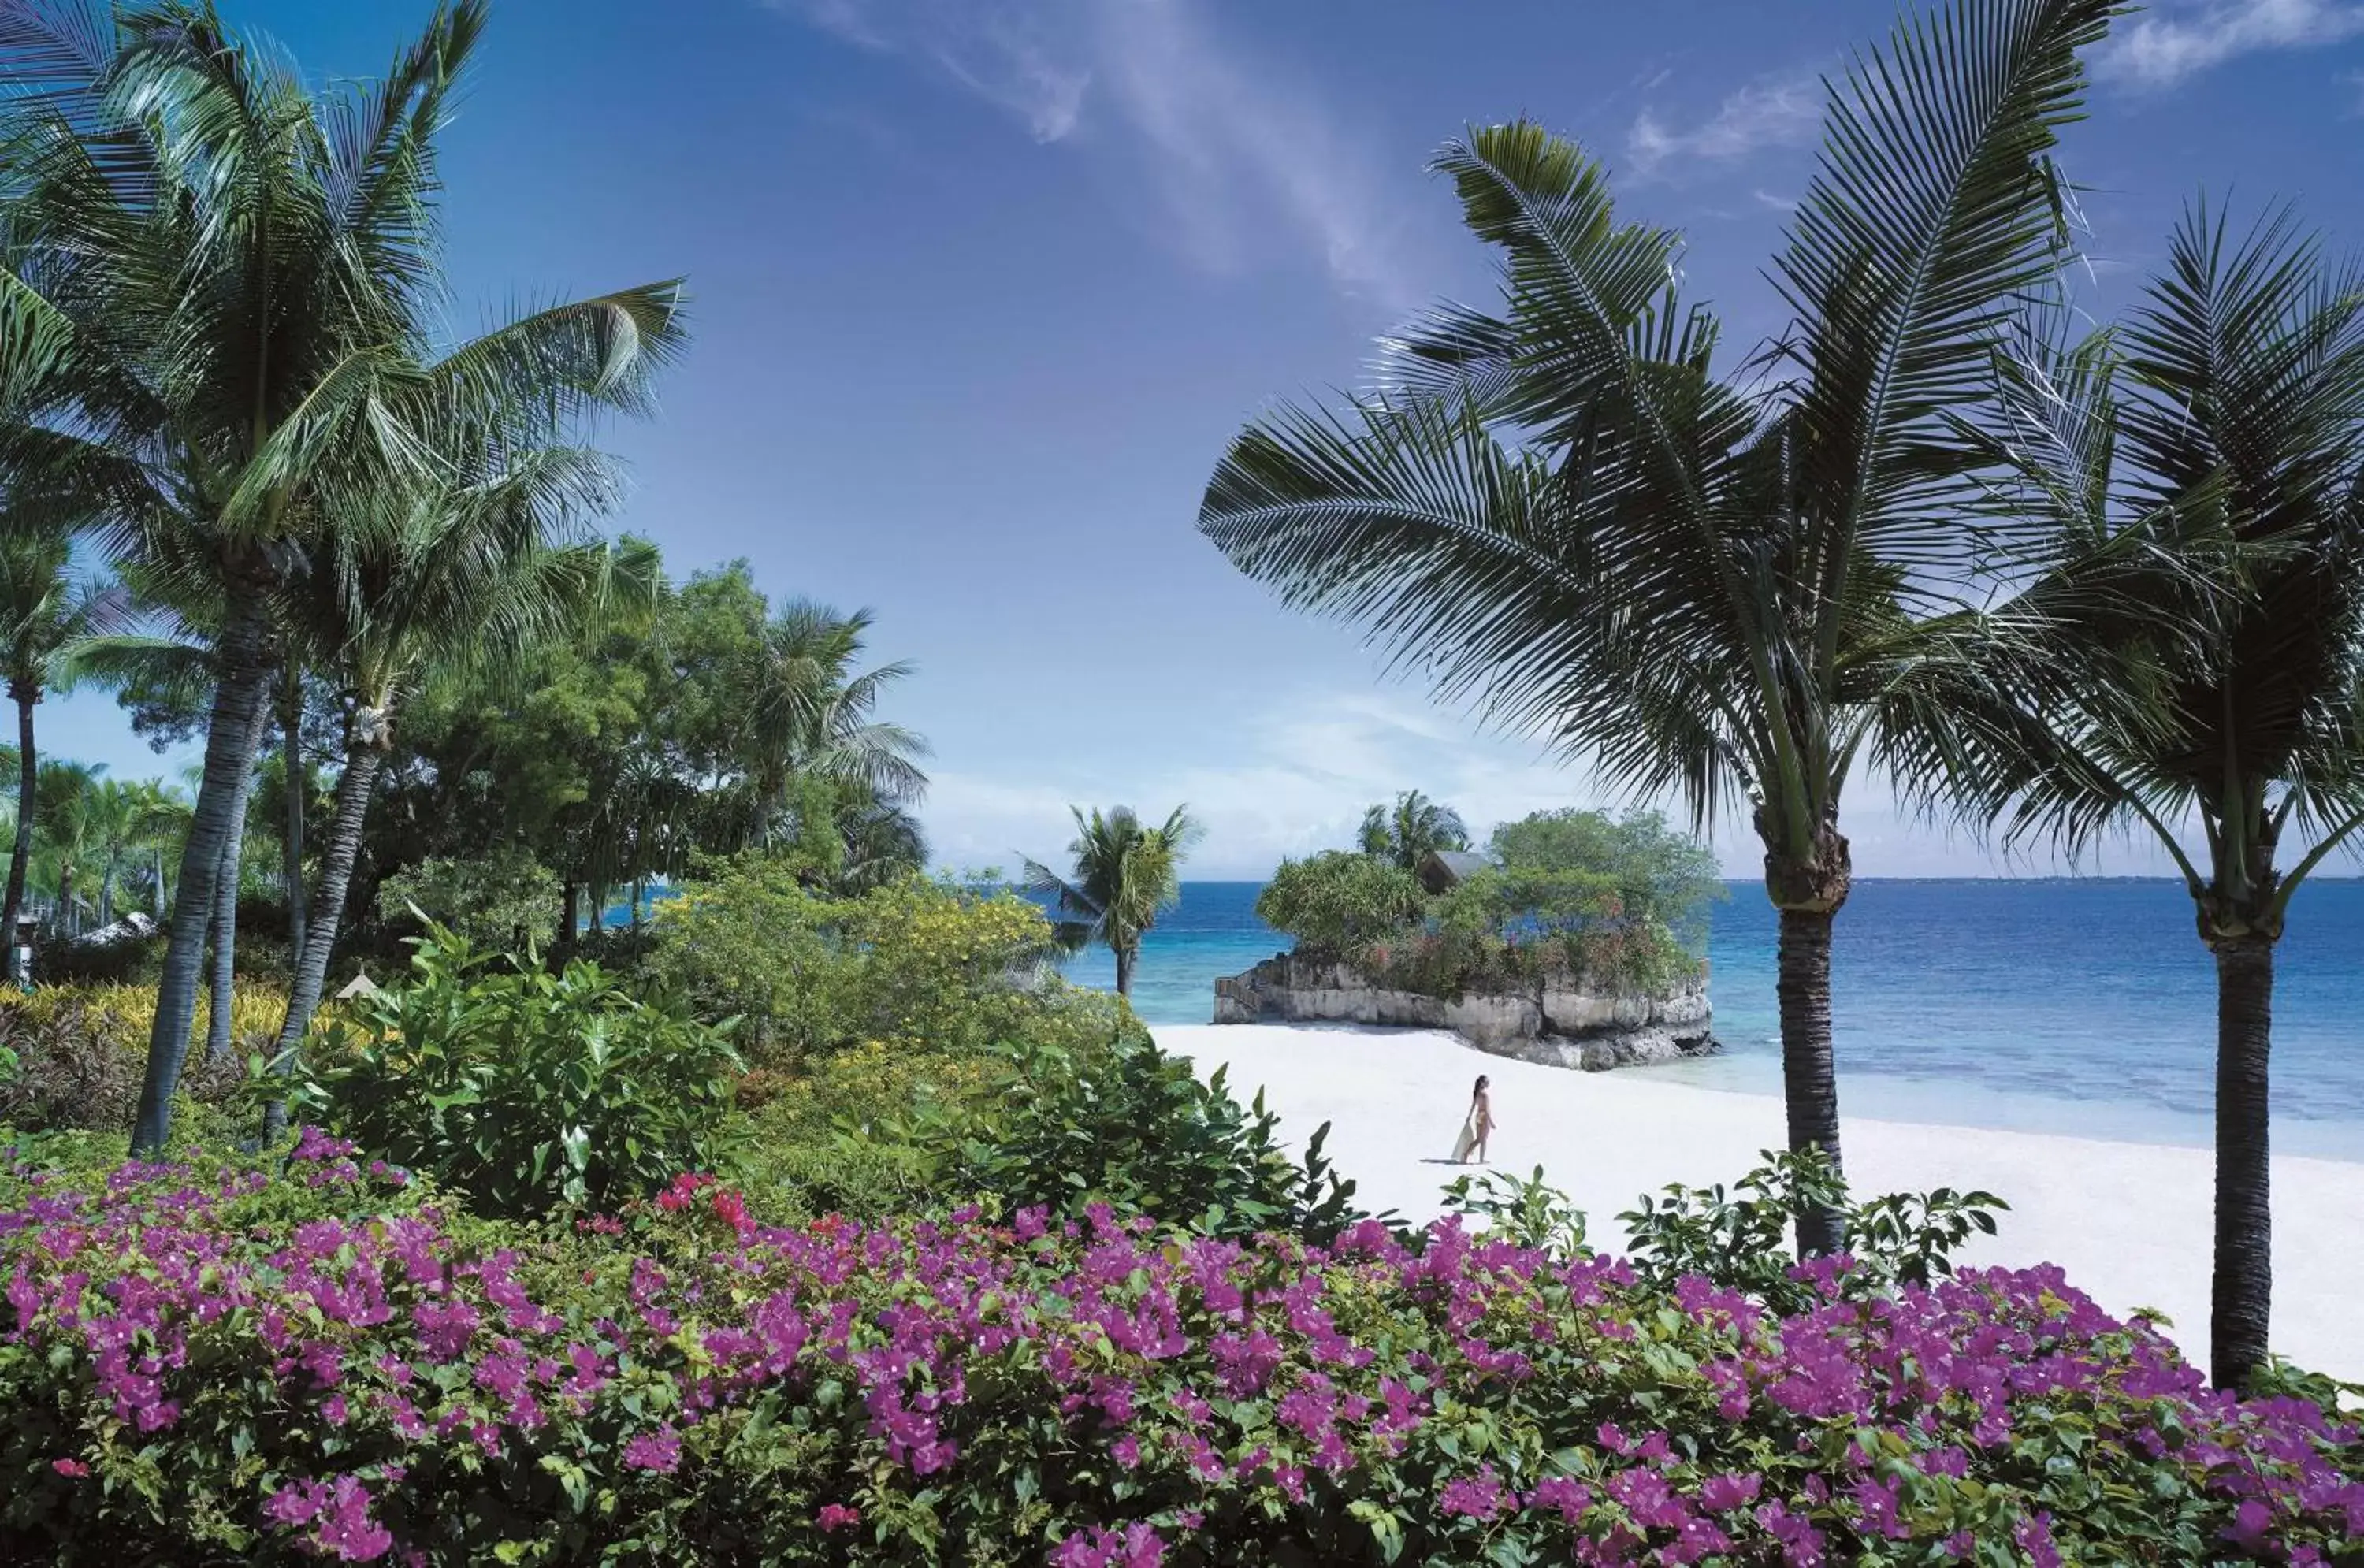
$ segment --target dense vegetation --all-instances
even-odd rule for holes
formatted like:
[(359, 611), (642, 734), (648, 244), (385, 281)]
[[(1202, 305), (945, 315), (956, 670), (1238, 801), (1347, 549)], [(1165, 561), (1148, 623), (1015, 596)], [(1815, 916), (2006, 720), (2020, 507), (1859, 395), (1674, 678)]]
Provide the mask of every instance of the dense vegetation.
[[(1346, 962), (1381, 984), (1453, 998), (1469, 991), (1562, 980), (1618, 991), (1654, 991), (1701, 973), (1705, 906), (1724, 895), (1712, 851), (1647, 812), (1618, 817), (1572, 808), (1534, 814), (1494, 829), (1484, 865), (1455, 873), (1449, 884), (1432, 894), (1413, 869), (1439, 847), (1437, 820), (1451, 822), (1450, 839), (1466, 842), (1456, 814), (1413, 791), (1399, 799), (1393, 829), (1366, 838), (1376, 848), (1285, 861), (1259, 895), (1256, 912), (1266, 923), (1291, 935), (1306, 956)], [(1373, 806), (1369, 823), (1389, 822), (1388, 808)]]

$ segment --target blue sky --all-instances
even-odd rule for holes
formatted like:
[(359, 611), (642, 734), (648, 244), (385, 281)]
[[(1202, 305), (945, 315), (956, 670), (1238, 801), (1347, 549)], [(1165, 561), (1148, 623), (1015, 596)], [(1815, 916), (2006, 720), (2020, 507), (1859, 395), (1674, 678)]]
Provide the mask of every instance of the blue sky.
[[(507, 305), (685, 273), (697, 339), (652, 424), (611, 432), (636, 475), (623, 526), (658, 538), (677, 570), (744, 556), (767, 591), (878, 610), (875, 652), (920, 665), (894, 711), (934, 740), (936, 784), (924, 813), (942, 860), (977, 866), (1056, 853), (1071, 802), (1191, 803), (1211, 828), (1196, 875), (1261, 875), (1279, 855), (1344, 841), (1365, 803), (1411, 785), (1457, 803), (1477, 825), (1547, 805), (1604, 803), (1590, 781), (1389, 683), (1351, 628), (1296, 617), (1232, 572), (1191, 528), (1206, 474), (1240, 422), (1272, 401), (1352, 383), (1372, 336), (1433, 296), (1484, 297), (1489, 274), (1424, 161), (1462, 126), (1531, 113), (1605, 157), (1627, 210), (1688, 231), (1689, 293), (1714, 301), (1743, 344), (1779, 325), (1758, 270), (1811, 164), (1822, 74), (1890, 23), (1890, 0), (1684, 0), (1573, 6), (1562, 0), (498, 0), (475, 83), (445, 142), (456, 323), (474, 327)], [(2202, 187), (2249, 212), (2284, 197), (2342, 246), (2364, 245), (2364, 5), (2336, 0), (2166, 0), (2120, 28), (2096, 62), (2092, 119), (2069, 131), (2064, 158), (2086, 191), (2096, 306), (2105, 308), (2152, 264), (2180, 206)], [(321, 77), (376, 72), (427, 9), (395, 0), (222, 0), (232, 20), (268, 31)], [(1848, 813), (1861, 873), (1980, 873), (2005, 868), (1974, 846), (1895, 817), (1868, 789)], [(147, 751), (105, 697), (76, 696), (44, 712), (49, 745), (135, 776), (178, 768)], [(1731, 823), (1716, 838), (1736, 873), (1754, 866), (1753, 843)], [(2103, 869), (2156, 869), (2129, 851)]]

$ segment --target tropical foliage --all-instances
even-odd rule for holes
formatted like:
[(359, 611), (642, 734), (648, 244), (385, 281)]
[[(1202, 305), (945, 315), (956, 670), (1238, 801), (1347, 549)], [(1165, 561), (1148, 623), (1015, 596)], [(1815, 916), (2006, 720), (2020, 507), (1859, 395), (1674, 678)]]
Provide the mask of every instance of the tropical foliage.
[[(2041, 599), (1980, 606), (1991, 534), (1965, 523), (1969, 463), (1951, 421), (1988, 393), (1992, 349), (2020, 297), (2048, 281), (2063, 250), (2055, 132), (2080, 112), (2080, 50), (2103, 35), (2111, 0), (1961, 0), (1859, 56), (1830, 90), (1817, 169), (1770, 270), (1794, 318), (1763, 353), (1736, 363), (1723, 356), (1716, 317), (1678, 295), (1680, 240), (1673, 231), (1618, 218), (1604, 169), (1584, 150), (1526, 120), (1481, 129), (1438, 154), (1474, 236), (1500, 251), (1504, 295), (1498, 312), (1446, 306), (1383, 344), (1376, 384), (1344, 411), (1286, 410), (1239, 435), (1209, 481), (1199, 526), (1237, 565), (1297, 604), (1358, 621), (1491, 719), (1543, 738), (1637, 793), (1678, 795), (1699, 826), (1737, 808), (1764, 841), (1767, 892), (1780, 914), (1780, 1006), (1791, 1146), (1840, 1151), (1829, 1017), (1829, 935), (1852, 875), (1839, 810), (1847, 781), (1868, 762), (1910, 792), (1939, 790), (1994, 740), (1980, 717), (2025, 685), (2032, 662), (2009, 655), (2044, 625)], [(1835, 1216), (1807, 1222), (1812, 1251), (1837, 1245)]]

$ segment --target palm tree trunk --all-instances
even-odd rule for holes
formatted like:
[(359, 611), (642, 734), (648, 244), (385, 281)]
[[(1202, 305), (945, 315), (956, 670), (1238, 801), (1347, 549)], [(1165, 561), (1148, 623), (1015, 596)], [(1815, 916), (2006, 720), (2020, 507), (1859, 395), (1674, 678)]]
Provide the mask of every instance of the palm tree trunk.
[(113, 890), (117, 861), (117, 853), (111, 850), (103, 870), (99, 898), (98, 920), (102, 929), (111, 925)]
[[(254, 773), (251, 765), (236, 789), (234, 818), (217, 886), (213, 917), (214, 949), (207, 1046), (208, 1060), (220, 1060), (233, 1051), (232, 1023), (234, 1008), (237, 906), (242, 880), (243, 841)], [(268, 710), (259, 702), (252, 722), (250, 759), (259, 751), (269, 719)]]
[(11, 685), (11, 695), (17, 706), (20, 762), (17, 820), (5, 897), (5, 912), (0, 912), (0, 940), (6, 944), (8, 978), (17, 981), (29, 981), (30, 975), (16, 973), (17, 926), (24, 908), (26, 883), (32, 848), (33, 818), (38, 780), (34, 710), (38, 697), (31, 689)]
[(240, 783), (251, 771), (258, 710), (262, 710), (262, 615), (251, 588), (234, 590), (217, 651), (220, 672), (209, 717), (206, 758), (197, 800), (184, 846), (143, 1083), (130, 1147), (138, 1154), (160, 1153), (170, 1136), (172, 1098), (178, 1084), (192, 1029), (197, 990), (203, 973), (206, 915), (214, 906), (225, 845), (243, 805)]
[(2219, 978), (2214, 1240), (2211, 1337), (2211, 1373), (2219, 1388), (2243, 1387), (2267, 1362), (2271, 1294), (2271, 1239), (2269, 1079), (2274, 951), (2271, 940), (2255, 936), (2213, 944)]
[[(1830, 1002), (1830, 962), (1834, 916), (1827, 910), (1785, 908), (1779, 911), (1778, 991), (1789, 1143), (1793, 1152), (1819, 1147), (1836, 1171), (1841, 1157)], [(1839, 1216), (1826, 1208), (1800, 1214), (1797, 1241), (1801, 1256), (1835, 1252), (1842, 1244)]]
[(1134, 965), (1137, 954), (1134, 950), (1120, 947), (1114, 950), (1117, 976), (1117, 989), (1120, 995), (1129, 998)]
[(156, 894), (154, 914), (159, 922), (162, 922), (167, 914), (170, 897), (170, 890), (167, 883), (165, 864), (162, 848), (153, 849)]
[(302, 760), (301, 739), (303, 699), (300, 666), (291, 653), (281, 670), (279, 720), (282, 731), (284, 817), (283, 831), (283, 870), (288, 903), (289, 952), (299, 960), (307, 946), (307, 910), (303, 873), (305, 808), (308, 794), (308, 769)]
[(73, 886), (75, 866), (72, 861), (67, 861), (61, 867), (59, 884), (59, 903), (58, 918), (61, 935), (70, 940), (79, 935), (78, 924), (75, 918)]
[[(293, 974), (289, 1005), (273, 1057), (282, 1073), (292, 1071), (295, 1056), (321, 999), (352, 871), (362, 841), (366, 816), (385, 751), (378, 745), (357, 741), (349, 747), (337, 792), (336, 812), (322, 858), (320, 884), (307, 935)], [(284, 1100), (274, 1099), (265, 1106), (264, 1141), (274, 1141), (285, 1129), (286, 1108)]]
[(582, 885), (569, 879), (563, 884), (563, 905), (559, 944), (563, 947), (572, 945), (579, 930)]

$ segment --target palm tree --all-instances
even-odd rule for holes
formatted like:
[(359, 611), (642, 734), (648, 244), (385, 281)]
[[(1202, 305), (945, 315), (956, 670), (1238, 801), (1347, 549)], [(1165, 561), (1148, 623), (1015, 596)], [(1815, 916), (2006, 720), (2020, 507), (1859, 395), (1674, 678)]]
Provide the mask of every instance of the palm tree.
[(1358, 836), (1364, 854), (1388, 861), (1406, 870), (1416, 870), (1422, 858), (1433, 851), (1467, 850), (1470, 840), (1466, 827), (1455, 808), (1433, 802), (1418, 790), (1399, 794), (1391, 810), (1384, 804), (1374, 805), (1366, 811)]
[[(2166, 269), (2124, 325), (2069, 345), (2039, 329), (2011, 365), (1992, 446), (2021, 481), (2002, 500), (2049, 517), (2072, 550), (2137, 539), (2127, 597), (2144, 611), (2089, 619), (2080, 689), (2048, 706), (2023, 772), (1991, 776), (1986, 807), (2016, 838), (2040, 837), (2078, 851), (2107, 827), (2131, 826), (2157, 840), (2182, 875), (2217, 971), (2216, 1174), (2211, 1372), (2220, 1386), (2242, 1386), (2267, 1361), (2271, 1289), (2268, 1084), (2275, 951), (2295, 893), (2364, 823), (2364, 271), (2325, 267), (2317, 243), (2279, 213), (2236, 241), (2202, 203), (2177, 229)], [(2187, 852), (2181, 830), (2197, 821), (2202, 848)]]
[(929, 780), (919, 764), (930, 753), (926, 740), (904, 727), (874, 717), (886, 691), (912, 673), (909, 663), (898, 661), (860, 672), (856, 667), (875, 617), (865, 608), (847, 617), (808, 600), (784, 604), (765, 623), (744, 685), (750, 696), (742, 751), (759, 842), (769, 843), (788, 804), (790, 782), (801, 778), (853, 786), (881, 807), (909, 806), (922, 798)]
[(186, 805), (167, 793), (158, 780), (132, 783), (98, 778), (86, 792), (82, 805), (93, 851), (102, 862), (96, 917), (102, 928), (114, 922), (116, 884), (139, 853), (185, 825)]
[(84, 865), (101, 848), (100, 799), (106, 765), (52, 759), (40, 764), (33, 796), (42, 861), (54, 898), (51, 925), (56, 936), (69, 940), (81, 934), (80, 900), (84, 894), (76, 887)]
[[(515, 657), (541, 638), (578, 630), (610, 602), (652, 607), (662, 585), (654, 549), (642, 543), (612, 550), (567, 538), (578, 518), (608, 510), (618, 493), (611, 464), (598, 453), (574, 448), (504, 449), (492, 433), (472, 426), (456, 434), (453, 484), (418, 502), (407, 519), (348, 555), (338, 540), (293, 595), (287, 620), (309, 613), (304, 630), (340, 673), (349, 689), (348, 740), (304, 945), (296, 953), (277, 1059), (290, 1063), (322, 995), (376, 780), (393, 740), (396, 706), (415, 689), (430, 662), (449, 670)], [(274, 1102), (266, 1115), (266, 1137), (277, 1136), (284, 1108)]]
[(1054, 938), (1065, 950), (1076, 952), (1093, 943), (1108, 946), (1115, 960), (1118, 995), (1129, 996), (1143, 936), (1153, 928), (1158, 915), (1180, 900), (1179, 867), (1204, 830), (1178, 806), (1161, 827), (1145, 828), (1130, 807), (1121, 806), (1105, 812), (1072, 808), (1078, 834), (1069, 846), (1073, 880), (1063, 878), (1031, 859), (1023, 860), (1026, 890), (1053, 899), (1059, 918), (1054, 923)]
[(81, 6), (13, 6), (0, 49), (13, 206), (0, 339), (22, 346), (0, 377), (0, 476), (17, 513), (74, 517), (103, 509), (102, 542), (116, 553), (201, 577), (221, 602), (204, 774), (184, 848), (133, 1145), (144, 1152), (162, 1145), (194, 1010), (206, 931), (276, 664), (268, 606), (288, 566), (336, 531), (385, 523), (387, 487), (440, 482), (425, 425), (531, 406), (561, 419), (589, 409), (644, 407), (650, 373), (681, 344), (677, 285), (658, 284), (536, 312), (445, 354), (434, 346), (440, 295), (435, 139), (485, 20), (484, 0), (454, 0), (374, 85), (314, 94), (291, 64), (228, 33), (208, 6), (170, 3), (95, 18)]
[[(1199, 527), (1246, 573), (1278, 586), (1286, 602), (1362, 621), (1449, 698), (1474, 698), (1486, 718), (1546, 740), (1636, 794), (1679, 795), (1700, 828), (1743, 806), (1764, 846), (1766, 888), (1779, 915), (1779, 992), (1790, 1144), (1841, 1155), (1828, 988), (1832, 923), (1852, 884), (1840, 797), (1859, 765), (1879, 766), (1910, 793), (1934, 788), (1990, 745), (1962, 697), (2024, 675), (1987, 658), (2036, 606), (1974, 610), (1984, 539), (1960, 512), (1968, 458), (1947, 412), (1987, 391), (1990, 346), (2015, 298), (2050, 277), (2060, 255), (2063, 186), (2050, 161), (2057, 128), (2080, 113), (2079, 50), (2102, 37), (2114, 0), (1959, 0), (1935, 16), (1905, 21), (1829, 88), (1819, 167), (1770, 271), (1792, 317), (1785, 334), (1738, 370), (1718, 369), (1716, 319), (1680, 299), (1678, 236), (1615, 218), (1604, 171), (1579, 149), (1524, 121), (1478, 131), (1440, 153), (1474, 234), (1502, 250), (1502, 314), (1448, 305), (1383, 345), (1377, 384), (1344, 413), (1287, 409), (1237, 437), (1209, 483)], [(1800, 1246), (1826, 1252), (1840, 1241), (1835, 1215), (1802, 1218)]]
[[(60, 653), (78, 639), (111, 630), (126, 611), (122, 590), (83, 578), (73, 572), (70, 538), (55, 530), (0, 538), (0, 671), (17, 715), (18, 801), (35, 801), (39, 773), (35, 709), (50, 691), (71, 684), (71, 673), (61, 666)], [(13, 953), (14, 931), (22, 909), (37, 811), (21, 809), (17, 816), (0, 932)]]

